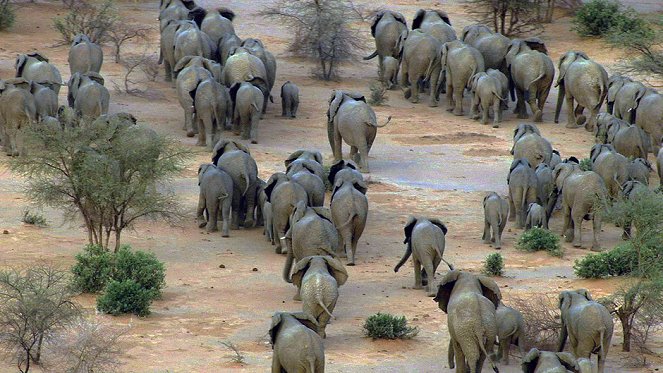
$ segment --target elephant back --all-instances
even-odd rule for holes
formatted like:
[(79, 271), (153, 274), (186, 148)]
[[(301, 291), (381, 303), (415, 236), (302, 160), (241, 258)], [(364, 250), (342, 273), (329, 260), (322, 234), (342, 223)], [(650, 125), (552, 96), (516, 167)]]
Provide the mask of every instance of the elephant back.
[(232, 86), (234, 83), (250, 81), (256, 78), (260, 78), (267, 82), (267, 76), (265, 67), (262, 61), (257, 57), (247, 52), (231, 55), (227, 60), (223, 71), (224, 81), (227, 86)]

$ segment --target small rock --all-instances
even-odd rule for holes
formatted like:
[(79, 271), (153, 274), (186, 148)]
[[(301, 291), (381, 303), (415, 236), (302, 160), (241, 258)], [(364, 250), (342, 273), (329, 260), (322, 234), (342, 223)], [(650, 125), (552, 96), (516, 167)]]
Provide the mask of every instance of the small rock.
[(258, 268), (255, 268), (255, 267), (251, 270), (254, 272), (258, 272)]
[(219, 268), (224, 269), (227, 267), (223, 264), (221, 264), (220, 263)]
[(423, 314), (422, 317), (424, 318), (428, 318), (431, 316), (428, 314)]
[(420, 320), (416, 317), (412, 319), (412, 321), (416, 321)]
[(9, 231), (7, 230), (3, 230), (3, 234), (6, 234), (4, 235), (9, 234)]

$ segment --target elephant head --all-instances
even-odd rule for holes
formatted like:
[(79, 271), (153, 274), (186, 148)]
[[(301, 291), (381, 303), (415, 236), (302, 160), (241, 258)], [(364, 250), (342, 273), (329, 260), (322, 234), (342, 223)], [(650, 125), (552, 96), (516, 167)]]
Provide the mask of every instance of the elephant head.
[(376, 28), (381, 19), (387, 14), (391, 14), (391, 16), (399, 22), (401, 22), (407, 29), (407, 22), (405, 18), (402, 13), (386, 10), (382, 10), (376, 13), (372, 24), (371, 25), (371, 34), (374, 38), (375, 36)]
[(483, 77), (487, 76), (487, 72), (478, 72), (471, 77), (469, 81), (468, 86), (471, 91), (475, 91), (477, 88), (478, 81)]
[(239, 150), (244, 152), (250, 156), (250, 151), (247, 146), (237, 141), (233, 140), (224, 139), (220, 139), (215, 145), (212, 151), (212, 163), (216, 164), (219, 158), (225, 153), (235, 150)]
[(588, 301), (593, 301), (592, 297), (587, 289), (578, 289), (576, 290), (569, 290), (560, 292), (559, 297), (559, 308), (562, 313), (562, 323), (565, 324), (565, 313), (570, 309), (573, 304), (574, 298), (581, 297)]
[(308, 314), (309, 313), (301, 312), (292, 313), (286, 312), (276, 312), (272, 317), (271, 325), (269, 331), (270, 338), (270, 342), (273, 348), (282, 322), (285, 317), (292, 317), (298, 320), (302, 324), (316, 333), (318, 328), (318, 323), (316, 319)]
[(631, 78), (623, 76), (619, 74), (615, 74), (610, 77), (608, 81), (608, 91), (606, 99), (608, 104), (612, 104), (616, 100), (617, 93), (627, 82), (633, 82)]
[(537, 37), (529, 37), (523, 40), (528, 47), (532, 50), (535, 50), (542, 53), (547, 54), (547, 49), (543, 40)]
[(295, 159), (297, 160), (290, 162), (286, 168), (286, 174), (291, 175), (302, 170), (308, 171), (309, 173), (320, 176), (315, 172), (319, 169), (319, 165), (314, 161), (306, 159)]
[(463, 28), (460, 40), (468, 44), (472, 44), (480, 35), (485, 33), (490, 34), (494, 33), (490, 28), (484, 25), (480, 24), (475, 24), (473, 25), (469, 25)]
[(604, 153), (605, 152), (615, 152), (615, 149), (613, 145), (609, 144), (596, 144), (591, 148), (590, 153), (590, 159), (592, 163), (594, 163), (600, 154)]
[(289, 155), (284, 162), (286, 167), (287, 167), (294, 161), (298, 159), (312, 160), (322, 165), (323, 161), (322, 154), (318, 151), (302, 150), (298, 150)]
[[(336, 162), (330, 167), (330, 168), (328, 176), (328, 180), (331, 185), (334, 185), (335, 181), (336, 174), (340, 171), (347, 168), (353, 170), (358, 170), (357, 169), (356, 165), (352, 162), (350, 161), (340, 160)], [(362, 178), (363, 180), (363, 175)]]
[(173, 70), (176, 74), (179, 74), (183, 69), (187, 67), (192, 66), (204, 67), (203, 62), (203, 57), (197, 56), (185, 56), (180, 59), (176, 64)]
[(231, 9), (223, 7), (220, 7), (215, 10), (219, 15), (231, 21), (233, 21), (236, 15), (235, 14)]
[(71, 46), (74, 46), (83, 43), (90, 43), (91, 41), (87, 35), (85, 34), (77, 34), (74, 38), (72, 42)]
[(537, 126), (533, 124), (520, 123), (514, 130), (513, 140), (513, 144), (511, 149), (510, 154), (514, 154), (515, 145), (521, 138), (527, 134), (536, 134), (540, 136), (540, 132)]
[(285, 173), (281, 172), (277, 172), (272, 175), (268, 180), (264, 189), (265, 194), (268, 202), (271, 202), (271, 195), (275, 187), (282, 183), (291, 180)]
[(104, 85), (105, 83), (103, 76), (98, 73), (90, 71), (82, 75), (99, 84)]
[(566, 73), (570, 65), (574, 62), (578, 60), (589, 60), (588, 56), (585, 52), (579, 51), (569, 51), (561, 56), (558, 63), (559, 75), (555, 86), (562, 84)]
[(507, 52), (505, 56), (507, 70), (510, 71), (511, 69), (511, 65), (515, 57), (519, 54), (531, 50), (530, 46), (524, 40), (518, 39), (512, 39), (511, 43), (507, 49)]
[(330, 256), (308, 256), (298, 261), (293, 271), (292, 277), (292, 281), (297, 287), (301, 287), (302, 280), (311, 263), (315, 261), (324, 261), (330, 274), (335, 278), (338, 286), (342, 286), (347, 281), (348, 275), (342, 263), (338, 260)]
[[(31, 81), (29, 81), (21, 77), (16, 77), (18, 78), (11, 78), (4, 81), (5, 84), (11, 86), (29, 91), (31, 90)], [(6, 87), (1, 90), (3, 90), (11, 87)]]
[(549, 369), (551, 370), (557, 367), (561, 367), (572, 372), (579, 372), (577, 363), (574, 355), (568, 352), (556, 352), (540, 351), (536, 348), (532, 348), (523, 358), (521, 365), (523, 373), (534, 373), (539, 365), (543, 368), (542, 371)]
[[(414, 216), (410, 216), (404, 228), (405, 239), (403, 243), (409, 245), (411, 241), (412, 232), (419, 219)], [(444, 223), (438, 219), (434, 218), (430, 218), (432, 219), (427, 219), (434, 225), (441, 229), (445, 236), (448, 230)]]
[(194, 6), (194, 7), (190, 9), (187, 15), (188, 19), (191, 21), (199, 28), (201, 27), (203, 21), (207, 14), (207, 11), (203, 8), (198, 6)]
[(443, 312), (447, 313), (447, 308), (451, 295), (458, 280), (462, 277), (471, 277), (475, 280), (481, 291), (482, 295), (491, 301), (497, 309), (497, 307), (501, 299), (501, 293), (495, 281), (485, 276), (477, 276), (470, 273), (456, 270), (449, 270), (440, 283), (438, 289), (437, 294), (433, 300), (438, 302), (439, 307)]
[(213, 169), (217, 167), (214, 164), (210, 163), (204, 163), (200, 165), (198, 169), (198, 184), (200, 187), (202, 176), (211, 168)]
[(555, 183), (555, 193), (560, 194), (562, 191), (563, 184), (567, 177), (576, 172), (581, 171), (578, 160), (574, 157), (570, 157), (570, 158), (560, 163), (554, 168), (553, 173), (553, 179)]
[(329, 106), (327, 114), (328, 122), (329, 124), (333, 123), (334, 118), (340, 107), (344, 101), (350, 99), (358, 101), (362, 101), (366, 102), (365, 97), (361, 94), (356, 92), (352, 92), (340, 90), (333, 90), (330, 97), (329, 102)]
[(419, 29), (425, 18), (427, 14), (434, 13), (438, 17), (444, 22), (451, 26), (451, 23), (449, 17), (446, 12), (439, 10), (429, 10), (419, 9), (415, 14), (412, 24), (412, 30)]

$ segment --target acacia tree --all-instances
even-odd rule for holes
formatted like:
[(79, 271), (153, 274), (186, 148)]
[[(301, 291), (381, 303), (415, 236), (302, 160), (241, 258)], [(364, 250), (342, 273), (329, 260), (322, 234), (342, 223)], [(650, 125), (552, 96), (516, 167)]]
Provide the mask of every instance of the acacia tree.
[(492, 26), (495, 32), (498, 32), (506, 36), (517, 36), (527, 34), (535, 34), (541, 32), (543, 23), (550, 23), (553, 19), (553, 12), (555, 5), (555, 0), (466, 0), (465, 4), (469, 14), (478, 22)]
[(172, 192), (166, 186), (166, 182), (181, 170), (184, 162), (190, 153), (173, 140), (157, 134), (146, 126), (133, 124), (131, 116), (124, 114), (119, 114), (106, 119), (102, 117), (90, 123), (83, 123), (78, 127), (55, 128), (36, 124), (23, 130), (25, 154), (10, 161), (11, 169), (27, 178), (26, 192), (30, 199), (40, 205), (63, 209), (67, 219), (73, 219), (78, 215), (82, 216), (88, 235), (89, 243), (109, 249), (110, 236), (114, 234), (115, 252), (120, 247), (122, 231), (143, 218), (160, 218), (171, 222), (181, 217), (178, 204)]
[(330, 80), (337, 77), (339, 66), (342, 62), (358, 58), (364, 47), (363, 32), (356, 25), (364, 20), (360, 10), (351, 0), (279, 0), (274, 5), (259, 13), (264, 17), (277, 19), (290, 30), (294, 30), (294, 36), (290, 44), (290, 50), (297, 55), (316, 60), (319, 65), (319, 76), (324, 80)]

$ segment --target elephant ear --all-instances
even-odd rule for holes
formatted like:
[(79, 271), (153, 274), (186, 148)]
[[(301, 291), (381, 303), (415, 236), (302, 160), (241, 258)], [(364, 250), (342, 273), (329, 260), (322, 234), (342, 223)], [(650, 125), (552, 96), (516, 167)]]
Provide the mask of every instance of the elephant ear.
[(478, 280), (481, 286), (482, 294), (493, 303), (496, 308), (497, 308), (502, 297), (498, 286), (494, 280), (488, 277), (484, 276), (478, 276)]
[(436, 13), (437, 13), (440, 18), (446, 23), (450, 26), (452, 25), (450, 21), (450, 19), (447, 13), (443, 11), (439, 10), (432, 10)]
[(286, 168), (290, 166), (289, 165), (300, 157), (305, 151), (306, 150), (297, 150), (288, 156), (284, 162)]
[(334, 185), (335, 183), (335, 178), (337, 173), (343, 169), (350, 166), (350, 164), (345, 162), (344, 160), (340, 160), (331, 165), (328, 176), (328, 180), (330, 184)]
[(361, 180), (357, 180), (353, 181), (353, 186), (356, 190), (365, 195), (366, 195), (368, 188), (368, 187), (365, 181), (363, 179)]
[(423, 9), (419, 9), (415, 14), (414, 18), (412, 22), (412, 30), (415, 30), (420, 28), (424, 17), (425, 17), (426, 11)]
[(333, 186), (331, 195), (330, 199), (330, 203), (332, 201), (337, 191), (344, 185), (345, 181), (346, 180), (338, 179), (340, 180), (336, 180)]
[(316, 162), (322, 166), (323, 166), (323, 157), (322, 155), (319, 151), (315, 151), (311, 153), (313, 153), (314, 159)]
[(436, 218), (432, 218), (428, 220), (434, 225), (441, 229), (444, 234), (445, 235), (446, 235), (448, 230), (445, 224), (440, 220)]
[(579, 289), (575, 292), (583, 296), (586, 300), (590, 301), (594, 301), (593, 300), (590, 293), (587, 289)]
[(219, 7), (221, 8), (217, 8), (217, 12), (223, 17), (231, 21), (233, 21), (236, 15), (235, 14), (231, 9), (223, 7)]
[(608, 90), (606, 99), (608, 103), (613, 103), (616, 99), (617, 94), (622, 87), (625, 83), (625, 81), (621, 75), (617, 75), (619, 76), (614, 76), (610, 78), (608, 85)]
[(88, 37), (84, 34), (78, 33), (74, 38), (71, 45), (72, 47), (82, 43), (85, 42), (89, 42), (89, 39), (86, 38)]
[(70, 107), (73, 107), (74, 102), (75, 98), (77, 95), (79, 86), (81, 81), (81, 77), (80, 73), (77, 72), (72, 75), (68, 83), (68, 103)]
[(325, 260), (330, 274), (334, 277), (336, 281), (338, 286), (341, 286), (345, 284), (348, 278), (348, 274), (342, 263), (337, 259), (330, 256), (323, 256), (324, 260)]
[(286, 317), (292, 317), (298, 320), (301, 324), (314, 331), (316, 331), (318, 326), (318, 322), (311, 316), (306, 313), (302, 312), (293, 313), (283, 312), (276, 312), (272, 317), (271, 325), (269, 331), (270, 338), (270, 342), (273, 348), (275, 341), (280, 329), (282, 321)]
[(275, 343), (275, 340), (278, 333), (281, 325), (280, 325), (283, 317), (283, 313), (281, 312), (277, 312), (272, 316), (271, 325), (268, 332), (270, 336), (270, 342), (272, 346), (272, 350)]
[(302, 160), (302, 164), (303, 168), (307, 170), (310, 173), (314, 175), (316, 174), (316, 171), (317, 169), (315, 165), (317, 162), (311, 160), (305, 159), (306, 160)]
[(297, 261), (292, 273), (291, 279), (293, 284), (299, 288), (301, 286), (303, 278), (307, 271), (309, 267), (312, 260), (318, 256), (307, 256)]
[(510, 71), (511, 67), (511, 64), (514, 58), (521, 52), (523, 48), (526, 44), (520, 39), (513, 39), (511, 42), (510, 46), (507, 48), (507, 52), (505, 56), (505, 59), (507, 63), (507, 71)]
[(394, 18), (401, 23), (407, 27), (407, 22), (405, 16), (399, 12), (396, 12), (392, 11), (391, 13)]
[(343, 101), (343, 97), (344, 95), (343, 91), (339, 90), (334, 90), (332, 94), (331, 98), (329, 102), (329, 106), (327, 115), (328, 119), (328, 123), (333, 123), (335, 117)]
[(39, 52), (33, 52), (26, 55), (29, 57), (31, 57), (43, 62), (49, 62), (49, 59), (43, 54)]
[(193, 59), (197, 57), (195, 56), (184, 56), (177, 62), (173, 70), (177, 74), (179, 74), (192, 60)]
[(547, 55), (547, 49), (545, 44), (543, 40), (537, 37), (529, 37), (525, 39), (524, 40), (525, 44), (531, 49), (543, 53)]
[(197, 6), (193, 7), (188, 13), (188, 19), (194, 22), (197, 26), (199, 29), (201, 26), (203, 21), (207, 14), (207, 12), (204, 8)]
[(563, 312), (564, 312), (570, 308), (572, 304), (572, 296), (569, 291), (561, 291), (559, 295), (559, 305), (558, 303), (559, 309)]
[(271, 202), (271, 195), (274, 189), (285, 174), (278, 172), (272, 175), (268, 180), (264, 189), (267, 199), (268, 202)]
[(635, 110), (638, 107), (641, 100), (645, 95), (647, 92), (647, 88), (643, 86), (642, 86), (635, 92), (634, 97), (635, 106), (631, 109)]
[(23, 70), (27, 61), (27, 55), (23, 54), (22, 54), (17, 57), (15, 65), (16, 71), (15, 77), (19, 77), (23, 75)]
[(569, 51), (561, 56), (558, 64), (559, 74), (556, 85), (562, 84), (566, 73), (569, 67), (573, 62), (580, 57), (588, 57), (583, 52)]
[(375, 14), (375, 17), (371, 25), (371, 34), (374, 38), (375, 36), (375, 34), (377, 25), (383, 17), (386, 12), (385, 10), (381, 10)]
[(224, 139), (220, 139), (215, 145), (212, 151), (212, 163), (216, 164), (219, 158), (224, 154), (226, 146), (230, 141), (231, 140)]
[(402, 60), (403, 54), (404, 44), (407, 39), (408, 35), (408, 33), (407, 29), (406, 29), (401, 32), (401, 33), (398, 38), (396, 44), (397, 56), (396, 56), (399, 62), (399, 64)]
[(451, 294), (456, 282), (461, 274), (461, 272), (457, 270), (450, 270), (444, 277), (439, 284), (437, 294), (433, 300), (437, 302), (439, 307), (443, 312), (447, 313), (447, 309), (448, 303), (450, 299)]
[(534, 373), (538, 364), (540, 353), (538, 349), (534, 347), (523, 357), (522, 361), (521, 366), (523, 373)]
[(331, 212), (329, 208), (321, 207), (309, 207), (314, 210), (317, 215), (323, 219), (328, 220), (328, 221), (333, 223)]
[(90, 71), (90, 72), (85, 73), (85, 77), (86, 76), (92, 80), (102, 85), (103, 86), (105, 82), (104, 78), (99, 73), (93, 72)]
[(291, 221), (290, 225), (293, 226), (305, 215), (307, 208), (306, 202), (302, 201), (299, 201), (296, 205), (291, 214)]
[(567, 352), (558, 352), (554, 354), (557, 356), (557, 357), (560, 363), (568, 370), (574, 372), (578, 372), (579, 370), (575, 356), (571, 353)]
[(411, 240), (411, 237), (413, 229), (417, 222), (417, 218), (414, 216), (409, 216), (409, 217), (404, 228), (404, 232), (405, 238), (403, 242), (405, 244), (409, 244)]

